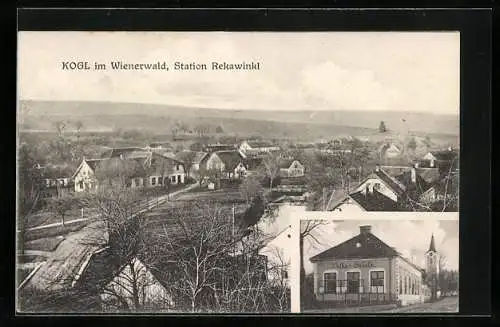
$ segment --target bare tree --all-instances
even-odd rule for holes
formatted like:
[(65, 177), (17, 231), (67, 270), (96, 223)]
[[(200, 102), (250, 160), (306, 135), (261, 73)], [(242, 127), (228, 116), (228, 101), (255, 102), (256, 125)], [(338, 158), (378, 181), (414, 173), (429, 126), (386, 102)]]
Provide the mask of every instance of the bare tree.
[[(96, 290), (99, 294), (107, 311), (118, 311), (122, 310), (140, 312), (154, 308), (165, 309), (169, 307), (171, 299), (166, 292), (158, 294), (152, 287), (158, 288), (159, 283), (152, 273), (157, 267), (159, 257), (157, 252), (158, 244), (151, 242), (152, 236), (147, 227), (144, 215), (138, 205), (141, 199), (135, 190), (119, 185), (114, 185), (110, 187), (101, 187), (98, 192), (87, 194), (85, 200), (87, 205), (96, 208), (98, 215), (95, 233), (86, 238), (81, 242), (94, 246), (106, 246), (107, 254), (107, 265), (115, 266), (116, 275), (100, 289)], [(88, 278), (95, 281), (107, 276), (90, 276)], [(101, 271), (94, 271), (91, 273), (99, 275)], [(106, 233), (101, 232), (103, 223)]]
[(42, 177), (39, 170), (35, 167), (37, 163), (35, 157), (34, 148), (29, 144), (24, 144), (20, 146), (18, 156), (18, 203), (17, 228), (20, 232), (18, 235), (19, 246), (22, 253), (24, 250), (24, 236), (28, 223), (28, 219), (37, 206), (39, 202), (41, 187)]
[(255, 197), (264, 195), (264, 190), (261, 184), (259, 177), (253, 175), (244, 179), (242, 183), (240, 185), (240, 191), (243, 195), (246, 201), (247, 205), (250, 205), (251, 202)]
[(264, 169), (264, 171), (266, 175), (269, 180), (269, 187), (270, 191), (272, 189), (274, 180), (278, 177), (280, 170), (280, 166), (281, 156), (278, 154), (273, 153), (269, 153), (263, 158), (262, 162)]
[(168, 285), (178, 301), (178, 306), (186, 305), (190, 311), (249, 312), (269, 311), (277, 307), (271, 308), (272, 289), (266, 275), (266, 266), (264, 257), (257, 255), (258, 251), (262, 246), (260, 235), (254, 235), (243, 238), (240, 230), (235, 230), (231, 222), (231, 211), (217, 203), (198, 203), (188, 206), (176, 207), (168, 214), (171, 219), (165, 227), (161, 243), (165, 245), (164, 260), (169, 260), (171, 268)]
[(305, 279), (304, 256), (304, 244), (305, 240), (309, 239), (315, 243), (312, 244), (320, 245), (324, 244), (318, 239), (317, 234), (319, 227), (322, 226), (327, 225), (329, 222), (322, 220), (305, 220), (300, 223), (299, 245), (300, 257), (300, 274), (301, 296), (301, 300), (305, 299), (309, 296), (308, 291), (305, 287)]
[(57, 213), (60, 217), (62, 226), (65, 226), (65, 218), (68, 213), (69, 212), (74, 209), (79, 205), (81, 200), (77, 197), (71, 194), (67, 194), (63, 196), (59, 196), (48, 199), (47, 204), (47, 210)]

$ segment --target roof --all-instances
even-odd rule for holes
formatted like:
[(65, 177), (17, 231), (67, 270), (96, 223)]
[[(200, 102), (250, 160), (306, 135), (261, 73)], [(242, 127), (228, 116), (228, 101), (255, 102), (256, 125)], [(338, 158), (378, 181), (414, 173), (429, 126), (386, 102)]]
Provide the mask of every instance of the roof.
[(41, 289), (51, 290), (66, 289), (71, 287), (72, 283), (82, 267), (88, 264), (91, 255), (97, 250), (103, 247), (107, 239), (107, 235), (106, 228), (103, 228), (102, 222), (96, 222), (83, 227), (80, 231), (68, 234), (51, 255), (47, 261), (39, 268), (26, 285)]
[(74, 172), (75, 171), (75, 167), (71, 165), (67, 164), (59, 165), (48, 164), (48, 165), (39, 168), (40, 173), (42, 178), (52, 179), (61, 178), (70, 178)]
[[(361, 233), (340, 244), (318, 254), (309, 259), (313, 262), (331, 259), (344, 259), (379, 258), (386, 258), (400, 255), (396, 250), (385, 243), (370, 232)], [(356, 246), (359, 242), (360, 246)]]
[(430, 244), (429, 250), (426, 252), (437, 252), (436, 250), (434, 236), (432, 233)]
[(405, 185), (405, 192), (408, 193), (416, 193), (416, 195), (422, 194), (424, 192), (429, 189), (430, 185), (415, 171), (416, 175), (416, 183), (411, 182), (411, 170), (403, 173), (395, 177), (398, 181), (404, 185)]
[(144, 154), (148, 152), (138, 147), (125, 147), (121, 148), (114, 148), (106, 151), (102, 154), (101, 158), (108, 158), (119, 157), (122, 155), (127, 155), (127, 156), (140, 154)]
[(251, 170), (255, 170), (256, 169), (262, 165), (263, 157), (247, 157), (245, 160), (245, 162), (247, 166), (247, 168)]
[(261, 148), (272, 147), (276, 147), (276, 145), (274, 145), (270, 142), (264, 141), (249, 140), (251, 141), (246, 141), (250, 147), (255, 148)]
[[(400, 182), (391, 176), (386, 172), (382, 169), (381, 168), (377, 171), (376, 169), (371, 175), (369, 175), (365, 180), (371, 177), (373, 177), (373, 175), (377, 177), (396, 193), (399, 195), (403, 193), (405, 190), (405, 186), (400, 183), (402, 182)], [(363, 180), (363, 182), (361, 184), (365, 182)]]
[(288, 169), (292, 164), (292, 163), (296, 161), (298, 162), (302, 165), (297, 159), (284, 158), (280, 159), (279, 167), (283, 169)]
[(443, 150), (439, 151), (433, 151), (429, 152), (438, 160), (443, 161), (450, 161), (457, 157), (458, 155), (457, 151), (455, 150)]
[(383, 143), (379, 148), (379, 152), (385, 153), (390, 147), (394, 148), (398, 151), (401, 151), (400, 147), (397, 145), (393, 143)]
[(343, 190), (341, 189), (339, 190), (334, 190), (331, 195), (328, 201), (327, 208), (326, 206), (326, 211), (331, 211), (347, 199), (349, 195)]
[(166, 146), (171, 147), (172, 145), (168, 142), (164, 141), (166, 142), (154, 142), (149, 145), (151, 147)]
[(185, 151), (178, 152), (175, 156), (176, 159), (181, 161), (187, 163), (188, 159), (192, 159), (191, 160), (190, 164), (198, 164), (209, 154), (206, 152), (199, 152), (187, 150), (183, 150)]
[(230, 170), (231, 171), (235, 169), (238, 165), (238, 164), (243, 162), (243, 159), (239, 151), (220, 151), (216, 152), (217, 156), (221, 159), (225, 166), (226, 170)]
[(85, 159), (85, 162), (89, 165), (92, 170), (95, 170), (97, 166), (99, 163), (107, 160), (107, 158), (100, 158), (96, 159)]
[(384, 195), (376, 190), (373, 190), (373, 193), (369, 193), (363, 194), (361, 191), (349, 194), (349, 197), (358, 204), (366, 211), (397, 211), (401, 210), (397, 202)]

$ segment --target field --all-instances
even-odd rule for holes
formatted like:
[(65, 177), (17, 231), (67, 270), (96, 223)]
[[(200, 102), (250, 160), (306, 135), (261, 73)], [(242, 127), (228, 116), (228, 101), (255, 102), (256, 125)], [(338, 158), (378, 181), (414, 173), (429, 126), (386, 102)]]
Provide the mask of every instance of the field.
[[(30, 109), (24, 118), (22, 129), (34, 131), (54, 131), (54, 122), (59, 121), (73, 122), (77, 120), (83, 123), (82, 133), (92, 131), (104, 136), (118, 130), (136, 130), (149, 131), (148, 139), (154, 139), (156, 135), (171, 136), (171, 128), (179, 121), (192, 128), (200, 124), (209, 125), (212, 134), (218, 126), (223, 127), (223, 134), (232, 136), (274, 138), (290, 140), (313, 141), (318, 139), (351, 136), (375, 138), (380, 137), (393, 137), (397, 134), (409, 131), (416, 136), (429, 136), (438, 143), (452, 140), (456, 143), (460, 125), (458, 116), (410, 113), (348, 111), (333, 111), (329, 112), (313, 111), (288, 111), (223, 110), (212, 108), (194, 108), (147, 104), (84, 102), (23, 101), (24, 105)], [(384, 121), (389, 131), (384, 134), (377, 133), (380, 121)], [(71, 123), (66, 127), (66, 132), (74, 132), (74, 127)], [(131, 145), (140, 140), (131, 138), (125, 141)], [(120, 139), (110, 139), (111, 141), (121, 143)], [(407, 123), (402, 123), (403, 117)]]

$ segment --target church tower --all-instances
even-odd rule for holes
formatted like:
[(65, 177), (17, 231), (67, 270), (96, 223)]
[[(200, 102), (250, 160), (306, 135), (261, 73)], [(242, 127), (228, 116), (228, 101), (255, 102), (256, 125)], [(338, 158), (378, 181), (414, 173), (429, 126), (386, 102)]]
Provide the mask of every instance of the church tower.
[(438, 260), (438, 253), (436, 249), (434, 237), (432, 234), (430, 244), (428, 251), (426, 253), (426, 271), (428, 275), (434, 274), (438, 274), (439, 273)]
[(428, 281), (430, 285), (431, 291), (431, 298), (435, 300), (437, 297), (437, 293), (439, 288), (438, 284), (439, 266), (439, 255), (436, 249), (434, 235), (432, 234), (429, 248), (425, 255), (426, 255), (426, 272)]

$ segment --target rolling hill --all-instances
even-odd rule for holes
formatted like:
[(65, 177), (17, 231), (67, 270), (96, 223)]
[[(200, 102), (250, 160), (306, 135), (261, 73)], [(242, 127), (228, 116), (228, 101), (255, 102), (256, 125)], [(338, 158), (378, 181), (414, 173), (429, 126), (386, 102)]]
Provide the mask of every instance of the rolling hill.
[(212, 108), (198, 108), (164, 105), (132, 103), (45, 101), (20, 101), (23, 107), (28, 108), (27, 113), (21, 116), (30, 129), (41, 130), (52, 130), (54, 122), (59, 120), (74, 121), (82, 121), (86, 130), (135, 129), (147, 129), (152, 132), (166, 133), (176, 121), (181, 121), (189, 125), (208, 124), (215, 126), (222, 125), (226, 133), (255, 134), (272, 137), (308, 138), (329, 137), (340, 135), (368, 136), (377, 134), (377, 129), (380, 121), (384, 121), (388, 129), (394, 133), (408, 129), (416, 135), (443, 135), (456, 138), (459, 134), (460, 121), (458, 116), (403, 112), (399, 113), (389, 112), (357, 111), (290, 111), (232, 110)]

